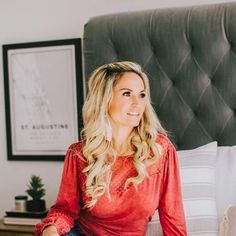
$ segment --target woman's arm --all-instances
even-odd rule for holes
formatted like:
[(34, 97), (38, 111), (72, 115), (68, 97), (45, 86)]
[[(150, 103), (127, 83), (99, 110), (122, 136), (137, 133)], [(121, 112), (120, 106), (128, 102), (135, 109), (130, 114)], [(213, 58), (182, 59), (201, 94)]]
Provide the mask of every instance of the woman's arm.
[(168, 149), (166, 153), (164, 166), (163, 169), (163, 176), (160, 202), (159, 207), (159, 215), (164, 235), (179, 236), (187, 236), (186, 227), (184, 212), (182, 200), (181, 185), (180, 180), (179, 169), (176, 151), (173, 145), (169, 141)]
[(80, 195), (79, 190), (79, 176), (78, 178), (79, 166), (78, 155), (75, 155), (74, 150), (73, 152), (73, 147), (70, 147), (65, 157), (64, 165), (61, 182), (58, 195), (56, 202), (50, 209), (46, 218), (41, 222), (36, 225), (34, 231), (36, 235), (41, 235), (44, 229), (51, 225), (55, 226), (58, 234), (63, 234), (69, 232), (74, 225), (74, 219), (78, 218), (80, 209), (79, 206)]

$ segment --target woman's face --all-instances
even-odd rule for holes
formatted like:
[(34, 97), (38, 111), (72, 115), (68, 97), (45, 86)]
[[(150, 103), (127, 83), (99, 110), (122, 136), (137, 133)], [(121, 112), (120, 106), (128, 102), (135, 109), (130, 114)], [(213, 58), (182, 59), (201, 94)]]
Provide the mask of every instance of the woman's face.
[(128, 127), (131, 128), (138, 126), (146, 106), (146, 94), (144, 85), (143, 81), (141, 77), (135, 73), (131, 72), (125, 72), (117, 82), (113, 89), (113, 94), (112, 98), (110, 102), (108, 111), (110, 118), (112, 126), (116, 128)]

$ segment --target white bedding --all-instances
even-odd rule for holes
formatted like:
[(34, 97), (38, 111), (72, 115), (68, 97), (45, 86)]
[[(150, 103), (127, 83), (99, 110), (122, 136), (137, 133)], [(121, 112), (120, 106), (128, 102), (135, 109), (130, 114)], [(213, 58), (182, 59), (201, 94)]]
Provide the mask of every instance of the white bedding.
[[(178, 151), (183, 193), (183, 199), (188, 229), (188, 235), (211, 236), (215, 236), (219, 234), (219, 227), (224, 218), (223, 217), (229, 205), (236, 205), (236, 146), (218, 147), (216, 142), (212, 142), (195, 149), (182, 151)], [(149, 224), (146, 236), (158, 235), (162, 235), (161, 233), (160, 224), (156, 213), (152, 220)], [(233, 229), (227, 231), (232, 233)]]

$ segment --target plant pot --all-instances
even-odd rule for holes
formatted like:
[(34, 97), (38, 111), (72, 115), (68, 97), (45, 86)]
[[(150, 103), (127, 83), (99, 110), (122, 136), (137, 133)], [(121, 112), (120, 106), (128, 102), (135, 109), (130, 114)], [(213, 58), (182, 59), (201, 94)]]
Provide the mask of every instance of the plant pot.
[(27, 200), (26, 203), (26, 209), (27, 211), (36, 212), (41, 212), (46, 210), (46, 207), (45, 200)]

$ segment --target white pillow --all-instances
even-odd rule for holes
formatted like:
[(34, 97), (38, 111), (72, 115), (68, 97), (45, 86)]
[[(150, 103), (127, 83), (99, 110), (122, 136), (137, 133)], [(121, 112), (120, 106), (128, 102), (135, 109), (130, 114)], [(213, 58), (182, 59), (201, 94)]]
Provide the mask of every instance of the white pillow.
[[(179, 151), (177, 152), (179, 160), (183, 199), (183, 201), (186, 219), (188, 235), (211, 236), (218, 236), (218, 225), (216, 205), (215, 194), (215, 168), (217, 148), (217, 142), (213, 142), (206, 145), (190, 150)], [(161, 233), (156, 232), (161, 232), (160, 225), (158, 218), (155, 215), (150, 223), (149, 223), (147, 231), (146, 236), (161, 235)]]
[(218, 225), (216, 205), (215, 186), (215, 171), (217, 148), (217, 142), (213, 142), (208, 144), (192, 150), (178, 151), (178, 155), (180, 164), (180, 171), (182, 184), (183, 200), (186, 218), (188, 235), (205, 235), (212, 236), (218, 234)]
[(223, 216), (225, 210), (228, 206), (229, 204), (234, 205), (236, 205), (236, 146), (221, 146), (223, 147), (218, 147), (217, 153), (216, 170), (216, 184), (217, 182), (216, 189), (216, 198), (218, 214), (219, 220), (221, 220)]

